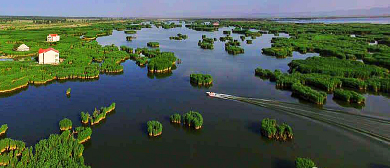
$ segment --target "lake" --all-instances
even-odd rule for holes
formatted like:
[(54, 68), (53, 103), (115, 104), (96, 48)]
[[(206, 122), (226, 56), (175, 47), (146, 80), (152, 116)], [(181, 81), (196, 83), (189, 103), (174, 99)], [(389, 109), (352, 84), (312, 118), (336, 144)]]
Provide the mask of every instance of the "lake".
[[(223, 35), (222, 31), (232, 28), (224, 28), (216, 32), (198, 32), (182, 27), (167, 30), (154, 28), (137, 31), (136, 39), (131, 42), (126, 41), (126, 34), (115, 30), (111, 36), (97, 38), (98, 42), (103, 45), (114, 44), (118, 46), (123, 45), (135, 48), (146, 47), (146, 42), (159, 41), (161, 50), (174, 52), (182, 61), (170, 75), (148, 75), (146, 67), (140, 67), (130, 60), (123, 63), (124, 73), (115, 75), (101, 75), (98, 80), (83, 81), (79, 80), (53, 83), (41, 86), (32, 86), (16, 94), (1, 96), (0, 123), (8, 123), (9, 129), (6, 136), (15, 139), (23, 140), (30, 146), (53, 133), (59, 133), (58, 122), (65, 117), (73, 121), (74, 126), (80, 126), (80, 111), (93, 111), (95, 107), (107, 106), (113, 102), (117, 104), (117, 109), (100, 124), (93, 127), (92, 139), (87, 144), (84, 152), (85, 162), (95, 168), (106, 167), (165, 167), (169, 166), (186, 167), (273, 167), (277, 168), (294, 167), (295, 157), (310, 157), (321, 167), (341, 167), (348, 168), (361, 167), (378, 168), (390, 165), (389, 159), (390, 151), (388, 146), (356, 133), (316, 121), (244, 103), (207, 97), (205, 92), (210, 91), (248, 97), (252, 97), (306, 104), (318, 108), (315, 106), (291, 96), (291, 92), (276, 89), (274, 83), (256, 77), (253, 70), (260, 66), (266, 69), (281, 69), (284, 73), (290, 68), (286, 65), (293, 59), (304, 59), (318, 54), (301, 54), (294, 52), (293, 57), (282, 59), (261, 55), (261, 48), (270, 47), (273, 35), (264, 35), (255, 39), (251, 45), (241, 43), (246, 53), (233, 56), (224, 51), (224, 42), (216, 42), (213, 50), (204, 50), (196, 45), (203, 33), (209, 37), (218, 38)], [(329, 95), (325, 107), (390, 119), (388, 111), (390, 100), (387, 96), (364, 94), (367, 99), (365, 107), (355, 108), (332, 100), (333, 95)], [(275, 118), (280, 123), (285, 122), (293, 128), (295, 138), (290, 142), (277, 142), (262, 137), (260, 131), (262, 118)], [(169, 122), (169, 115), (176, 113), (184, 113), (191, 110), (198, 111), (203, 115), (204, 123), (201, 130), (192, 130)], [(190, 73), (207, 73), (212, 75), (214, 79), (213, 87), (203, 88), (191, 86), (189, 78)], [(161, 137), (149, 138), (146, 129), (147, 120), (159, 120), (163, 125), (163, 133)], [(186, 34), (189, 38), (183, 41), (168, 40), (170, 36), (174, 36), (179, 33)], [(65, 94), (66, 88), (73, 88), (69, 99)], [(233, 34), (234, 39), (239, 39), (239, 35)], [(279, 36), (289, 37), (285, 33)]]

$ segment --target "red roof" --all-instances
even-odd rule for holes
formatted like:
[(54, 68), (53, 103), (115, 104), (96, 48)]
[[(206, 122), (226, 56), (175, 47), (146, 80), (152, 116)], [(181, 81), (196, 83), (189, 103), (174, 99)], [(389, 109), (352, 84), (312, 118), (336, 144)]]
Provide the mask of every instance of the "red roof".
[(59, 53), (59, 51), (52, 48), (44, 49), (40, 48), (39, 50), (39, 54), (48, 52), (49, 51), (53, 51)]
[(58, 34), (49, 34), (49, 36), (53, 37), (58, 36)]

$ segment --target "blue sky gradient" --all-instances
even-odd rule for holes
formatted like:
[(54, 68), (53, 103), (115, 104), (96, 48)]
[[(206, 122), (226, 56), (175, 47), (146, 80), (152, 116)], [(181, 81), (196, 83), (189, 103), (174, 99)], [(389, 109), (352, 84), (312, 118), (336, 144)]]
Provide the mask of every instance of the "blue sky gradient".
[(1, 0), (0, 11), (0, 15), (40, 16), (90, 16), (125, 17), (193, 17), (216, 16), (220, 17), (227, 16), (234, 16), (242, 14), (257, 13), (279, 13), (302, 12), (314, 12), (339, 10), (360, 9), (368, 9), (374, 7), (388, 7), (390, 4), (390, 0), (17, 0)]

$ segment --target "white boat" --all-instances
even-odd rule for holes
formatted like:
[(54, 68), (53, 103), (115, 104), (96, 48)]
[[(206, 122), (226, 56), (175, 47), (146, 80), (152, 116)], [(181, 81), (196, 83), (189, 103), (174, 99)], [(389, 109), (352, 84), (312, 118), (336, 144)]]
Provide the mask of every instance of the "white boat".
[(216, 93), (212, 92), (207, 92), (205, 93), (209, 95), (207, 96), (214, 97), (216, 96)]

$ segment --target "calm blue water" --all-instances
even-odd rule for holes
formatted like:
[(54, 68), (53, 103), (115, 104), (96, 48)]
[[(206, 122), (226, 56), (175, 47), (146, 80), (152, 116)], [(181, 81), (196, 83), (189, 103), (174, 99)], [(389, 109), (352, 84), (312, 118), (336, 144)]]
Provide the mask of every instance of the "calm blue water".
[[(91, 141), (87, 143), (84, 154), (86, 163), (94, 167), (166, 167), (170, 166), (185, 167), (273, 167), (277, 168), (294, 167), (294, 158), (299, 157), (310, 157), (321, 167), (347, 167), (345, 168), (388, 166), (390, 152), (389, 147), (367, 138), (333, 126), (271, 110), (243, 103), (210, 98), (205, 96), (206, 90), (242, 96), (262, 98), (293, 102), (301, 102), (292, 96), (290, 91), (277, 90), (274, 83), (262, 80), (254, 76), (254, 69), (259, 66), (269, 69), (280, 69), (285, 72), (289, 69), (287, 65), (292, 59), (302, 59), (319, 54), (309, 54), (303, 55), (295, 52), (291, 58), (281, 59), (262, 55), (260, 49), (271, 46), (270, 41), (274, 35), (264, 35), (254, 40), (252, 45), (242, 44), (245, 49), (245, 54), (233, 56), (224, 52), (224, 42), (215, 42), (215, 50), (203, 50), (196, 45), (202, 35), (219, 38), (225, 28), (217, 32), (198, 32), (184, 28), (177, 28), (168, 30), (152, 28), (138, 31), (136, 40), (129, 42), (125, 41), (126, 33), (115, 31), (111, 36), (97, 38), (99, 43), (105, 45), (112, 44), (133, 47), (146, 47), (146, 42), (155, 41), (160, 42), (161, 50), (174, 52), (182, 61), (169, 76), (161, 77), (148, 76), (147, 69), (137, 66), (131, 59), (123, 63), (125, 73), (116, 75), (101, 75), (98, 80), (57, 82), (43, 86), (31, 86), (21, 93), (0, 97), (0, 123), (7, 123), (9, 127), (7, 137), (23, 140), (29, 145), (35, 144), (39, 139), (46, 138), (52, 133), (59, 133), (58, 122), (65, 117), (71, 118), (75, 126), (80, 125), (80, 111), (92, 111), (96, 107), (106, 106), (113, 102), (117, 103), (117, 110), (100, 124), (94, 127)], [(260, 136), (260, 121), (264, 118), (276, 118), (280, 123), (285, 122), (292, 126), (295, 136), (293, 141), (282, 143), (265, 139)], [(367, 100), (366, 106), (361, 109), (339, 106), (329, 95), (326, 107), (335, 108), (389, 118), (388, 108), (390, 103), (389, 99), (383, 96), (366, 94)], [(196, 131), (170, 124), (168, 117), (174, 113), (182, 113), (192, 110), (200, 112), (204, 118), (204, 124), (201, 130)], [(189, 80), (190, 73), (207, 73), (213, 75), (214, 83), (210, 89), (192, 87)], [(157, 138), (148, 138), (145, 123), (149, 120), (159, 120), (163, 125), (163, 135)], [(187, 34), (189, 39), (182, 41), (172, 41), (168, 38), (178, 33)], [(71, 98), (67, 98), (65, 92), (67, 88), (72, 88)], [(239, 39), (239, 35), (233, 35), (234, 39)]]

